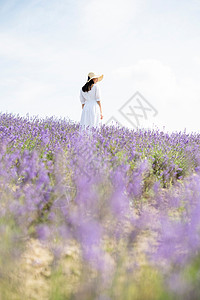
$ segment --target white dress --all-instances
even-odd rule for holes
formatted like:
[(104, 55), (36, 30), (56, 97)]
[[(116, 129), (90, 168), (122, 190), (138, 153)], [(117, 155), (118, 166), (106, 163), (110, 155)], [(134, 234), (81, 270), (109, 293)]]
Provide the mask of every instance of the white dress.
[(97, 102), (97, 101), (101, 101), (101, 93), (100, 88), (98, 83), (97, 83), (92, 86), (91, 90), (87, 92), (83, 92), (81, 88), (80, 93), (80, 100), (82, 104), (85, 104), (82, 110), (80, 125), (81, 125), (81, 129), (87, 129), (91, 130), (92, 127), (99, 128), (100, 126), (100, 108)]

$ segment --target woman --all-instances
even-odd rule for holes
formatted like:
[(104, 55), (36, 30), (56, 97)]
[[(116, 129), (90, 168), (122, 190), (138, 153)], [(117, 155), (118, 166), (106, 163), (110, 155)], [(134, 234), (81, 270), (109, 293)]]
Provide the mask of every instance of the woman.
[(101, 93), (100, 88), (98, 82), (99, 82), (103, 79), (103, 75), (99, 76), (92, 72), (91, 71), (88, 75), (88, 79), (85, 85), (81, 88), (80, 93), (80, 100), (82, 104), (82, 109), (81, 120), (80, 122), (81, 128), (85, 128), (90, 129), (93, 127), (99, 128), (100, 126), (100, 119), (103, 119), (101, 104)]

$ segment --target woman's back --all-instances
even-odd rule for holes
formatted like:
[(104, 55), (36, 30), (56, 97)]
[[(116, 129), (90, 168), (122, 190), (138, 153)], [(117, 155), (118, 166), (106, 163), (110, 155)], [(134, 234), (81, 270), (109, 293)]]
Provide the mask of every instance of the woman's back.
[(97, 83), (93, 85), (91, 89), (87, 92), (83, 92), (81, 88), (80, 95), (82, 99), (82, 101), (80, 102), (84, 103), (88, 101), (100, 101), (100, 89), (98, 84)]

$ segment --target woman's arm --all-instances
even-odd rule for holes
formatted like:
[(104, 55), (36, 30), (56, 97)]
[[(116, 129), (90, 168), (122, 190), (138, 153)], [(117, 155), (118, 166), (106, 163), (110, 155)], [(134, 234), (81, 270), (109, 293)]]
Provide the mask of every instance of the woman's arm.
[(100, 99), (101, 101), (101, 93), (100, 88), (98, 84), (96, 84), (96, 100), (100, 108), (101, 118), (102, 120), (103, 118), (101, 104)]
[(97, 102), (100, 108), (101, 118), (102, 120), (103, 117), (102, 112), (101, 103), (102, 102), (98, 101)]
[(85, 104), (82, 104), (82, 110), (83, 108)]

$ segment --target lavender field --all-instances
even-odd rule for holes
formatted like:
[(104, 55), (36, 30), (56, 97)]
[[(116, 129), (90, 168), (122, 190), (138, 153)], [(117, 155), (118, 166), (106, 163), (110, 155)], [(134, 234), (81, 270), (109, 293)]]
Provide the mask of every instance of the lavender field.
[(85, 300), (134, 299), (200, 299), (200, 134), (181, 132), (168, 134), (158, 130), (133, 130), (103, 125), (100, 130), (93, 129), (89, 135), (83, 132), (77, 124), (53, 117), (44, 119), (23, 117), (17, 115), (0, 113), (0, 299), (81, 299)]

